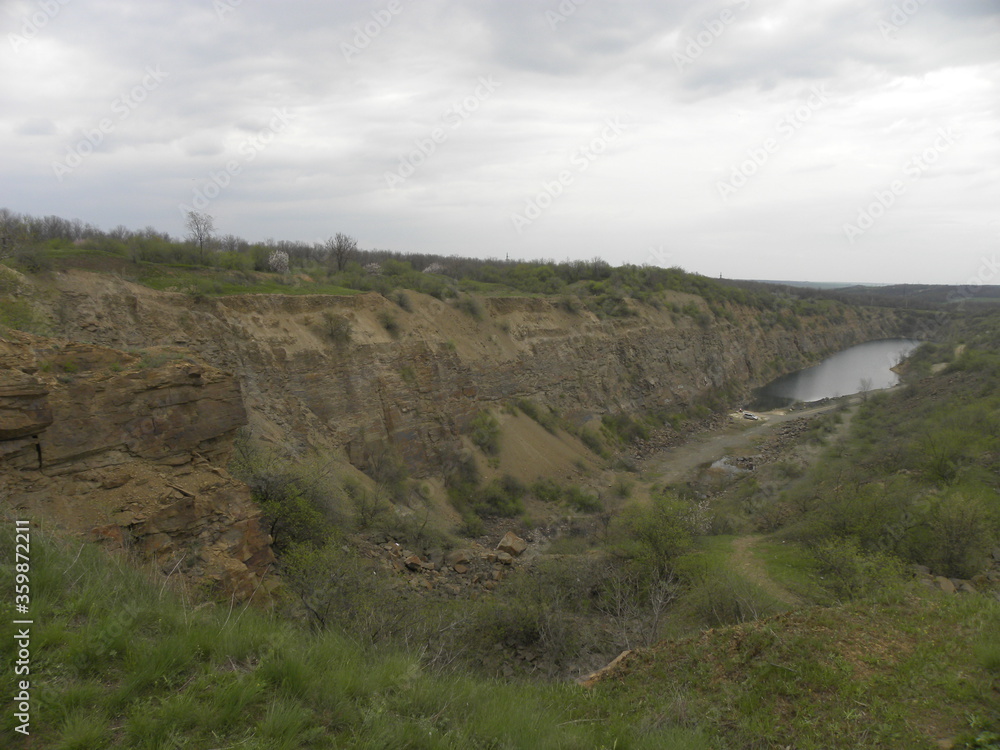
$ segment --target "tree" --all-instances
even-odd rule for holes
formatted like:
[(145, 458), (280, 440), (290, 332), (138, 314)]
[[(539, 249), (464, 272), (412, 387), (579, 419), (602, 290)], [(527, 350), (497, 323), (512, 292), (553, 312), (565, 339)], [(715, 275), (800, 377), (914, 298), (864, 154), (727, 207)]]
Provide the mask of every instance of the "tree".
[(870, 393), (873, 388), (873, 379), (869, 377), (863, 377), (859, 383), (859, 392), (861, 393), (863, 401), (867, 401)]
[(347, 263), (357, 251), (357, 242), (354, 238), (342, 233), (338, 233), (333, 237), (329, 238), (326, 242), (326, 248), (329, 253), (331, 259), (336, 263), (337, 271), (343, 271)]
[(25, 241), (26, 235), (25, 224), (20, 216), (6, 208), (1, 208), (0, 213), (0, 260), (15, 255), (21, 248)]
[(213, 217), (203, 212), (189, 211), (187, 215), (186, 227), (192, 240), (199, 248), (202, 263), (205, 263), (205, 244), (210, 241), (215, 230)]

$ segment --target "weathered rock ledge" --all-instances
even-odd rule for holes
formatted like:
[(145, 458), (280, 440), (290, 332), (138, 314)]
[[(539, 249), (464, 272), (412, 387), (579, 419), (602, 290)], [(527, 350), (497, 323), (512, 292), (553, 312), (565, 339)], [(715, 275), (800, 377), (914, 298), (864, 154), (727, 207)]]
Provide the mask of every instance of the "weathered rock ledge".
[(15, 511), (156, 562), (164, 572), (185, 576), (244, 599), (254, 594), (273, 559), (268, 536), (261, 527), (259, 513), (246, 487), (225, 472), (236, 430), (247, 422), (237, 380), (215, 368), (182, 360), (152, 365), (133, 355), (99, 346), (13, 333), (0, 340), (0, 500)]

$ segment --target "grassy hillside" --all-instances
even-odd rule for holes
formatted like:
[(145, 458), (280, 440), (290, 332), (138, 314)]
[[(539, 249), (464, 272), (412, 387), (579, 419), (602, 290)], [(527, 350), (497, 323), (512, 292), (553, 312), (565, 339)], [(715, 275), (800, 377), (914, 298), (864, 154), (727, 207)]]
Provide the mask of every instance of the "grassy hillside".
[[(435, 674), (423, 668), (418, 647), (367, 649), (335, 629), (318, 633), (249, 608), (197, 604), (162, 582), (155, 583), (124, 561), (85, 545), (66, 543), (35, 529), (31, 549), (31, 676), (33, 703), (29, 738), (12, 731), (18, 723), (8, 710), (0, 727), (5, 747), (93, 750), (104, 748), (258, 748), (265, 750), (316, 748), (705, 748), (696, 731), (632, 724), (624, 703), (570, 684), (504, 683), (461, 673)], [(4, 627), (0, 653), (8, 666), (17, 658), (11, 622), (17, 617), (8, 596), (0, 607)], [(17, 695), (14, 672), (7, 668), (0, 679), (4, 696)], [(6, 563), (0, 570), (0, 588), (13, 591), (13, 568)], [(13, 549), (12, 521), (3, 523), (3, 549)]]

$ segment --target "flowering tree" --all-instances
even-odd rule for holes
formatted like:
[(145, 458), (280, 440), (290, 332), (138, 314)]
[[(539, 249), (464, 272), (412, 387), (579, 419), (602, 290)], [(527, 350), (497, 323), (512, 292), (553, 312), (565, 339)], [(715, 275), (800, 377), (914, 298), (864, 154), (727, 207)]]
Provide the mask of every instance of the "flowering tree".
[(282, 250), (276, 250), (269, 256), (268, 265), (271, 271), (284, 274), (288, 272), (289, 268), (289, 257), (288, 253)]

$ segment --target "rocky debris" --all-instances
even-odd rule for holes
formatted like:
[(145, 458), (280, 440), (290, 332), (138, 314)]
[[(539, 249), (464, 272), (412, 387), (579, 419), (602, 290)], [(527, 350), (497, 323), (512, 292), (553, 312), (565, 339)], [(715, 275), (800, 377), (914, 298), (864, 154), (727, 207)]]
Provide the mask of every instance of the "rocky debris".
[(511, 557), (518, 557), (527, 549), (528, 543), (523, 539), (512, 532), (508, 531), (497, 545), (497, 549)]
[(475, 596), (477, 592), (490, 591), (507, 576), (515, 564), (514, 558), (507, 553), (483, 549), (477, 546), (449, 551), (433, 550), (421, 553), (407, 548), (391, 538), (378, 543), (359, 537), (357, 541), (362, 555), (380, 562), (382, 568), (402, 577), (399, 584), (451, 596)]
[(929, 567), (917, 564), (910, 566), (915, 578), (930, 588), (950, 594), (962, 593), (964, 594), (991, 593), (1000, 600), (1000, 566), (994, 561), (994, 567), (974, 576), (969, 580), (947, 577), (933, 574)]

